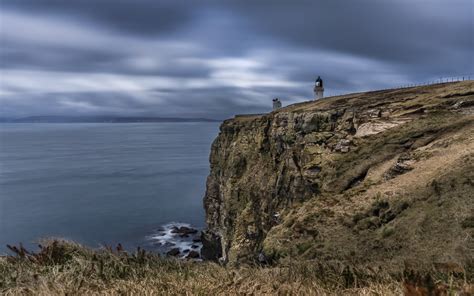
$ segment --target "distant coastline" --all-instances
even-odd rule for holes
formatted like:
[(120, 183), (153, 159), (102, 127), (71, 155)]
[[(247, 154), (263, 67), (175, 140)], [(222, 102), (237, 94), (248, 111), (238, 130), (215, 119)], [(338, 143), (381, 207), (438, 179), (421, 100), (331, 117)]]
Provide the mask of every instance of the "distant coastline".
[(28, 116), (30, 117), (10, 118), (0, 118), (0, 123), (145, 123), (168, 122), (220, 122), (223, 121), (219, 119), (201, 118), (191, 118), (169, 117), (142, 117), (108, 116)]

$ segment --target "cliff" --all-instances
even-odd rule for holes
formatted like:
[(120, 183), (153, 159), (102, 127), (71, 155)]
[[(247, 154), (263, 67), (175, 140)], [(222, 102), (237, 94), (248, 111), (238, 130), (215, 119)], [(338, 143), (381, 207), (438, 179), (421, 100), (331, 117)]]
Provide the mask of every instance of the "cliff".
[(208, 178), (204, 203), (208, 228), (203, 234), (203, 256), (212, 259), (219, 258), (229, 263), (280, 260), (284, 257), (368, 264), (400, 266), (412, 263), (416, 266), (435, 263), (473, 268), (474, 200), (474, 81), (466, 81), (403, 89), (352, 94), (292, 105), (264, 115), (240, 116), (222, 122), (219, 135), (213, 144), (210, 159), (211, 172)]

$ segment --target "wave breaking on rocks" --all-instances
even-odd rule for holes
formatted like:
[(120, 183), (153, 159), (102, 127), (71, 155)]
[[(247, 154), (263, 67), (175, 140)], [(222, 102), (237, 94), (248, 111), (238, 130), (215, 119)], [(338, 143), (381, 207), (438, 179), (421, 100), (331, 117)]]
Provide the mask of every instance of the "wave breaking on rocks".
[(188, 259), (201, 260), (201, 250), (202, 246), (201, 237), (201, 231), (186, 223), (172, 222), (160, 227), (157, 232), (147, 237), (148, 240), (164, 255), (171, 256), (183, 259)]

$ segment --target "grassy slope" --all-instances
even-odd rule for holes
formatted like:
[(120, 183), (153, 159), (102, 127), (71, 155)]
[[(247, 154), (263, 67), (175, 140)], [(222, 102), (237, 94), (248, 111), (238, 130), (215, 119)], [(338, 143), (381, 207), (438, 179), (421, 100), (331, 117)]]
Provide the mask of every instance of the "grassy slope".
[[(207, 222), (216, 233), (223, 233), (224, 246), (229, 262), (252, 260), (262, 251), (268, 258), (277, 260), (288, 257), (380, 266), (385, 269), (401, 271), (406, 264), (429, 269), (434, 264), (455, 264), (467, 271), (470, 278), (474, 276), (474, 229), (469, 222), (474, 218), (474, 81), (468, 81), (394, 90), (379, 91), (348, 95), (292, 105), (262, 116), (237, 117), (224, 123), (214, 151), (217, 155), (206, 197), (210, 200), (208, 210), (218, 209)], [(342, 140), (350, 142), (347, 152), (335, 149)]]
[[(344, 173), (334, 178), (335, 183), (358, 175), (361, 167), (368, 171), (365, 179), (360, 184), (342, 192), (327, 193), (306, 202), (300, 206), (288, 211), (282, 219), (283, 223), (273, 228), (265, 239), (265, 247), (268, 254), (309, 258), (321, 258), (365, 262), (402, 268), (405, 260), (415, 257), (421, 262), (455, 262), (469, 268), (471, 277), (473, 252), (469, 247), (472, 243), (472, 228), (463, 224), (474, 216), (474, 174), (474, 124), (471, 118), (459, 118), (454, 114), (441, 113), (406, 124), (402, 129), (364, 139), (368, 144), (359, 143), (360, 149), (353, 153), (343, 154), (334, 161), (335, 171)], [(386, 180), (386, 174), (401, 156), (409, 160), (411, 170)], [(420, 147), (409, 151), (399, 150), (399, 144), (413, 139), (415, 135)]]
[[(391, 110), (391, 120), (406, 120), (403, 124), (376, 134), (353, 139), (355, 148), (348, 153), (330, 155), (325, 163), (327, 190), (320, 195), (286, 211), (282, 216), (282, 223), (271, 229), (264, 242), (264, 249), (266, 253), (278, 258), (288, 256), (309, 259), (335, 260), (382, 267), (386, 270), (401, 271), (408, 265), (429, 269), (435, 265), (442, 269), (447, 264), (463, 269), (470, 280), (474, 279), (474, 171), (474, 84), (470, 82), (459, 83), (385, 92), (376, 92), (331, 99), (323, 102), (309, 103), (288, 107), (294, 112), (305, 112), (314, 108), (320, 109), (331, 108), (341, 104), (355, 106), (362, 104), (376, 106)], [(347, 189), (346, 184), (362, 175), (359, 182)], [(408, 170), (394, 171), (398, 163), (407, 166)], [(464, 104), (466, 108), (454, 109), (456, 105)]]
[(273, 294), (292, 295), (310, 294), (325, 295), (367, 295), (374, 292), (380, 295), (400, 295), (403, 286), (391, 277), (373, 274), (368, 271), (356, 273), (359, 277), (357, 281), (347, 270), (305, 262), (295, 262), (269, 268), (244, 266), (240, 267), (224, 267), (217, 264), (166, 259), (151, 254), (140, 252), (133, 254), (108, 250), (92, 250), (70, 242), (63, 241), (47, 242), (39, 254), (21, 254), (16, 257), (0, 258), (0, 293), (6, 295), (24, 294), (29, 295), (77, 294), (79, 295), (97, 293), (103, 294), (176, 295), (202, 295)]
[(415, 274), (409, 273), (388, 275), (379, 269), (350, 266), (323, 264), (311, 260), (301, 261), (283, 261), (277, 266), (269, 267), (255, 266), (226, 267), (210, 262), (197, 262), (163, 258), (156, 255), (140, 251), (130, 254), (123, 251), (110, 249), (92, 250), (71, 242), (54, 240), (45, 242), (39, 253), (28, 253), (20, 249), (16, 256), (0, 257), (0, 294), (5, 295), (175, 295), (399, 295), (447, 295), (454, 292), (465, 293), (456, 295), (473, 295), (474, 285), (469, 285), (462, 273), (443, 273), (431, 271), (425, 274)]

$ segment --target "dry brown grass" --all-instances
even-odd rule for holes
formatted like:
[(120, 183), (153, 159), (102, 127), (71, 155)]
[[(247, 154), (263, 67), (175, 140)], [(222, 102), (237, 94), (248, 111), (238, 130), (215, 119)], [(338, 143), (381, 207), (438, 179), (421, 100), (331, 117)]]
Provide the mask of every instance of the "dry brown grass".
[(45, 243), (38, 253), (31, 253), (20, 247), (12, 248), (16, 256), (0, 257), (0, 294), (5, 295), (402, 295), (470, 295), (474, 288), (455, 273), (439, 275), (427, 274), (411, 274), (389, 275), (380, 269), (351, 267), (338, 264), (319, 263), (315, 261), (293, 261), (288, 259), (277, 266), (266, 267), (258, 266), (241, 266), (227, 267), (209, 262), (182, 261), (174, 259), (162, 258), (154, 254), (138, 250), (134, 253), (126, 253), (121, 247), (92, 250), (71, 242), (54, 240)]
[(331, 267), (311, 262), (288, 262), (276, 267), (241, 266), (237, 267), (225, 267), (214, 263), (185, 261), (163, 258), (156, 255), (140, 251), (130, 254), (120, 250), (104, 249), (95, 251), (70, 242), (62, 241), (50, 241), (36, 254), (17, 248), (17, 255), (0, 258), (0, 294), (5, 295), (114, 295), (118, 294), (149, 295), (328, 295), (399, 295), (403, 292), (401, 284), (393, 278), (372, 272), (366, 273), (344, 267)]

